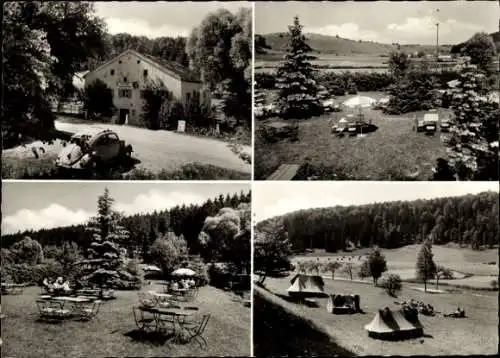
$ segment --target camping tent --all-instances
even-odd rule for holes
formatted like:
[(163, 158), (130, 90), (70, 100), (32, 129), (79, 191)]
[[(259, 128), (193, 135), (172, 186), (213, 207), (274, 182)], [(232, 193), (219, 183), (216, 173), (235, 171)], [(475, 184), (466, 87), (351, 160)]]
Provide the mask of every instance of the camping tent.
[(291, 286), (287, 289), (289, 296), (294, 297), (320, 297), (325, 296), (324, 289), (324, 282), (321, 276), (300, 274), (296, 274), (291, 281)]
[(330, 294), (329, 297), (326, 308), (329, 313), (341, 313), (346, 312), (351, 313), (360, 312), (360, 296), (356, 295), (348, 294), (349, 295), (341, 294)]
[(423, 327), (419, 321), (418, 316), (412, 317), (405, 315), (402, 310), (391, 311), (388, 307), (382, 310), (379, 310), (371, 322), (365, 326), (365, 330), (367, 330), (369, 337), (381, 339), (403, 339), (423, 336)]

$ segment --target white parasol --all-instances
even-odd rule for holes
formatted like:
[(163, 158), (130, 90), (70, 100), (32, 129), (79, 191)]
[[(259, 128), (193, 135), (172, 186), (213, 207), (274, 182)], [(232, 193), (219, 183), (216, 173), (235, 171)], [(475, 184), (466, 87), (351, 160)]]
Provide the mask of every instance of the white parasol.
[(344, 107), (353, 108), (360, 107), (365, 108), (373, 106), (376, 102), (376, 100), (370, 97), (357, 95), (359, 96), (352, 97), (343, 102)]
[(186, 268), (179, 268), (172, 272), (172, 275), (177, 276), (195, 276), (196, 274), (196, 272), (190, 269)]

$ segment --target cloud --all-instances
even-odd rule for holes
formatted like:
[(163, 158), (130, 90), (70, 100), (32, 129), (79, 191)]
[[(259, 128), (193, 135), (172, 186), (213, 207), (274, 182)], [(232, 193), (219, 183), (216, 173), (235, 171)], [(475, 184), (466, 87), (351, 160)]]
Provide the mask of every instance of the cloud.
[(380, 34), (376, 31), (361, 29), (358, 24), (350, 22), (339, 25), (330, 24), (322, 27), (314, 28), (314, 27), (307, 29), (307, 33), (313, 33), (330, 36), (334, 36), (339, 35), (339, 37), (355, 40), (374, 41), (382, 41)]
[(52, 204), (47, 207), (38, 211), (34, 210), (24, 209), (18, 211), (14, 214), (3, 218), (2, 223), (2, 232), (6, 234), (32, 229), (36, 230), (44, 228), (48, 229), (51, 228), (81, 224), (90, 218), (93, 214), (82, 209), (72, 210), (58, 204)]
[(127, 215), (139, 213), (152, 212), (156, 210), (160, 211), (161, 210), (169, 209), (178, 205), (200, 204), (206, 201), (206, 198), (191, 193), (179, 192), (163, 192), (156, 189), (152, 189), (147, 192), (148, 193), (137, 195), (131, 203), (117, 202), (114, 206), (115, 209)]
[[(91, 212), (80, 209), (70, 209), (62, 205), (54, 203), (40, 210), (21, 209), (14, 214), (3, 218), (2, 225), (2, 233), (5, 234), (15, 233), (19, 231), (30, 230), (47, 229), (82, 224), (86, 222), (89, 218), (95, 215), (95, 212)], [(142, 194), (135, 197), (132, 202), (115, 202), (114, 209), (126, 215), (131, 215), (139, 213), (148, 213), (172, 208), (177, 205), (201, 204), (206, 201), (205, 197), (198, 196), (194, 194), (181, 192), (170, 192), (166, 193), (156, 189), (152, 189), (146, 193)]]
[(177, 37), (179, 36), (186, 37), (190, 34), (190, 29), (168, 25), (164, 25), (154, 28), (150, 26), (148, 22), (138, 19), (123, 19), (110, 17), (105, 19), (106, 24), (108, 28), (109, 33), (113, 34), (122, 33), (126, 33), (137, 36), (145, 36), (149, 38), (166, 37)]
[[(391, 33), (391, 38), (400, 38), (406, 41), (424, 41), (428, 42), (430, 38), (434, 39), (436, 32), (436, 24), (437, 20), (432, 16), (426, 16), (422, 17), (409, 17), (400, 23), (389, 23), (386, 28), (389, 33)], [(446, 42), (452, 43), (464, 40), (472, 36), (474, 32), (481, 31), (485, 28), (474, 24), (463, 22), (459, 22), (455, 19), (439, 20), (439, 36)]]

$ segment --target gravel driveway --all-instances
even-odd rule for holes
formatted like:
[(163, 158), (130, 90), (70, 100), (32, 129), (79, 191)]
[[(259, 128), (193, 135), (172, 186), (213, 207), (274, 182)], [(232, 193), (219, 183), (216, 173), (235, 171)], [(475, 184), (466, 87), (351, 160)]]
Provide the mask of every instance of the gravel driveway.
[[(209, 164), (237, 171), (251, 174), (251, 166), (239, 158), (237, 154), (233, 153), (226, 142), (209, 138), (203, 138), (162, 130), (154, 131), (136, 127), (97, 123), (78, 123), (56, 120), (55, 127), (59, 130), (75, 133), (91, 126), (110, 129), (116, 132), (120, 138), (133, 146), (133, 156), (141, 161), (136, 167), (154, 171), (165, 169), (169, 171), (177, 169), (186, 164), (196, 162), (203, 164)], [(245, 146), (242, 150), (251, 153), (250, 146)]]

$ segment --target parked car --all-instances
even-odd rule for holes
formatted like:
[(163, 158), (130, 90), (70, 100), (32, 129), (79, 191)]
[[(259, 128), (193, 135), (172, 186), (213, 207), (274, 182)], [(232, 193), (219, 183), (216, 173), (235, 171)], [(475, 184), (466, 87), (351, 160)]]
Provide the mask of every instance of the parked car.
[(325, 112), (330, 112), (328, 111), (337, 112), (342, 110), (341, 105), (334, 100), (334, 99), (331, 98), (323, 101), (322, 102), (323, 108)]
[(94, 169), (100, 168), (104, 165), (111, 165), (131, 156), (133, 150), (131, 145), (126, 145), (124, 141), (119, 139), (118, 135), (114, 132), (108, 129), (93, 128), (91, 130), (79, 132), (73, 135), (67, 145), (63, 149), (56, 160), (56, 167), (63, 169), (73, 169), (77, 170)]

